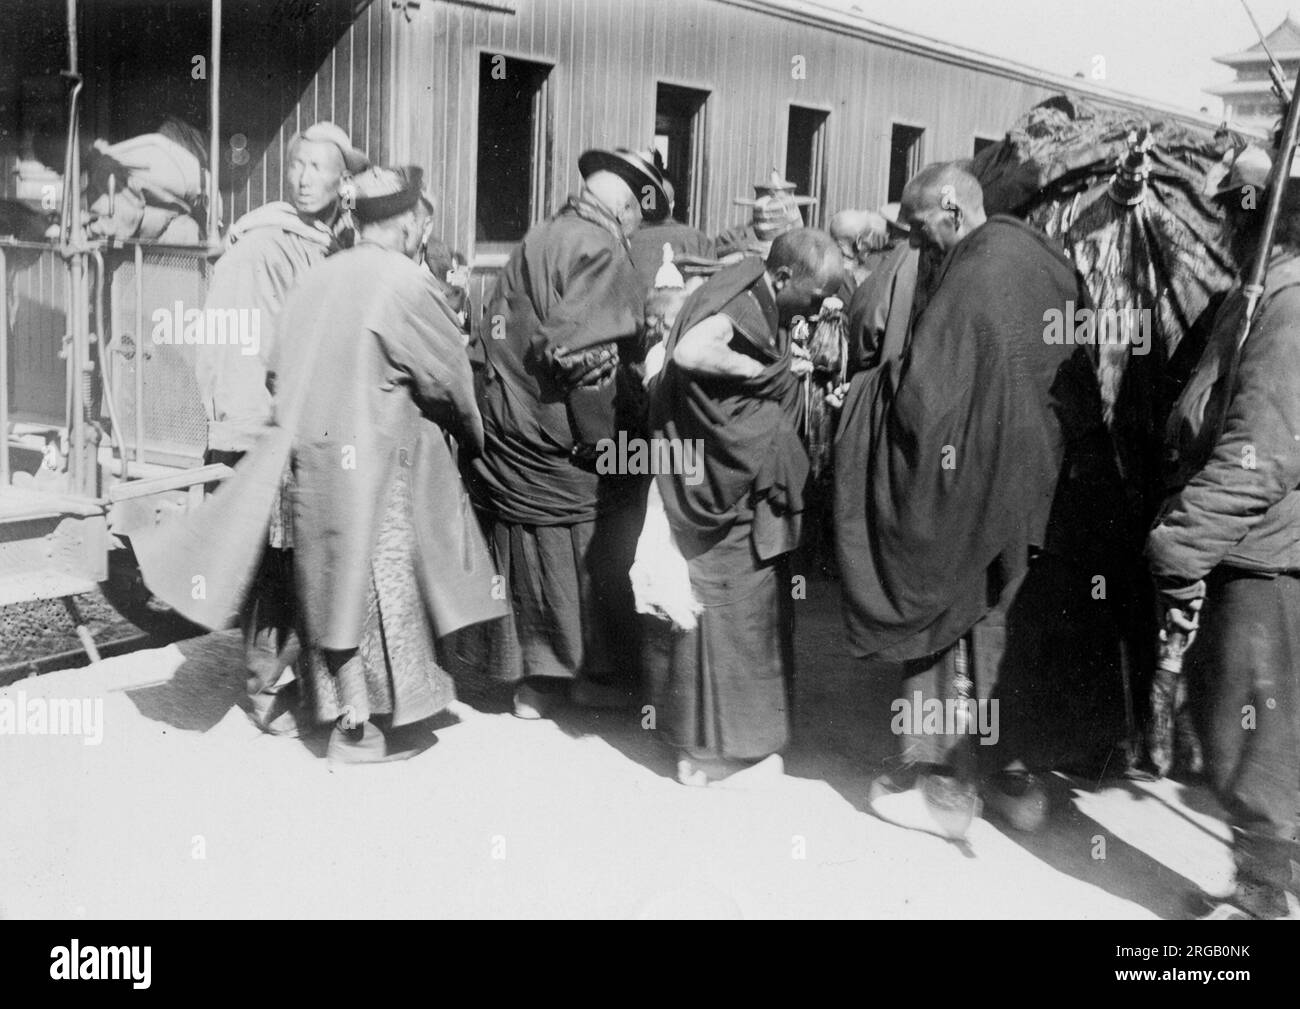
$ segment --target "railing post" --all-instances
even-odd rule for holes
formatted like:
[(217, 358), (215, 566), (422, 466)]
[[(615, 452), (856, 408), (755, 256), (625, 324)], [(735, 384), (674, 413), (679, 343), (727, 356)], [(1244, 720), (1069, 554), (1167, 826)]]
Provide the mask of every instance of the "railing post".
[(8, 369), (9, 339), (7, 257), (4, 249), (0, 247), (0, 439), (4, 440), (0, 447), (0, 490), (10, 485), (11, 476), (10, 471)]
[(222, 0), (211, 0), (211, 46), (208, 70), (209, 82), (209, 184), (206, 240), (209, 248), (219, 245), (219, 179), (220, 145), (219, 135), (220, 119), (220, 84), (222, 29)]
[(135, 352), (134, 391), (135, 451), (135, 461), (142, 465), (145, 433), (144, 414), (144, 364), (147, 343), (144, 328), (143, 275), (143, 255), (142, 246), (137, 242), (134, 247), (134, 264)]

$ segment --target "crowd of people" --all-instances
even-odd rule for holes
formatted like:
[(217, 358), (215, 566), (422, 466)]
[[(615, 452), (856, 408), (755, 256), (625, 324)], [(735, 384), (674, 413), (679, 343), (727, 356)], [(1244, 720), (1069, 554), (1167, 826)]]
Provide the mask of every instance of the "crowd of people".
[[(797, 556), (809, 556), (840, 579), (848, 640), (866, 675), (891, 678), (908, 704), (935, 701), (956, 719), (899, 718), (899, 757), (872, 783), (869, 808), (890, 821), (960, 839), (982, 807), (1024, 830), (1040, 828), (1049, 810), (1039, 773), (1059, 763), (1056, 729), (1082, 717), (1053, 670), (1118, 647), (1128, 579), (1120, 533), (1129, 508), (1088, 347), (1044, 338), (1051, 313), (1092, 301), (1074, 265), (1048, 237), (1013, 216), (987, 213), (970, 163), (932, 163), (908, 182), (899, 205), (834, 213), (827, 232), (804, 226), (805, 198), (777, 173), (755, 187), (750, 223), (711, 237), (673, 219), (674, 191), (651, 152), (590, 150), (580, 158), (581, 191), (521, 240), (480, 306), (466, 300), (463, 261), (431, 233), (433, 204), (418, 168), (372, 166), (338, 126), (318, 122), (290, 143), (284, 201), (256, 209), (235, 222), (213, 274), (207, 307), (262, 311), (261, 354), (198, 347), (198, 378), (209, 420), (209, 459), (233, 468), (200, 509), (134, 544), (151, 589), (189, 616), (215, 627), (237, 618), (244, 630), (250, 716), (268, 733), (329, 732), (333, 759), (377, 762), (419, 751), (404, 730), (441, 711), (455, 696), (448, 655), (472, 654), (491, 675), (513, 684), (516, 715), (546, 719), (564, 705), (649, 708), (684, 786), (780, 774), (791, 732)], [(1300, 320), (1300, 196), (1289, 190), (1261, 308), (1250, 340), (1236, 344), (1241, 298), (1231, 297), (1170, 421), (1177, 471), (1146, 551), (1162, 629), (1188, 637), (1187, 677), (1199, 699), (1208, 775), (1233, 825), (1238, 887), (1215, 915), (1294, 916), (1300, 748), (1297, 677), (1300, 666), (1300, 345), (1289, 336)], [(1275, 185), (1269, 158), (1248, 152), (1215, 196), (1245, 250), (1262, 216), (1238, 205), (1238, 192)]]

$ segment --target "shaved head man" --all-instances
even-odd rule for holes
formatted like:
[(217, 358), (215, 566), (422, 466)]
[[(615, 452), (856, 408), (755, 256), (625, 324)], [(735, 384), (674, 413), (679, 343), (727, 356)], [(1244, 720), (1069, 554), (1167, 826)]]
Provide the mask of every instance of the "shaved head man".
[(704, 606), (696, 627), (686, 629), (659, 622), (648, 628), (647, 671), (662, 740), (675, 749), (680, 783), (701, 786), (739, 772), (749, 775), (782, 772), (780, 752), (789, 740), (788, 686), (793, 674), (793, 616), (789, 603), (788, 556), (798, 544), (809, 463), (798, 433), (801, 393), (788, 325), (796, 315), (811, 315), (842, 280), (841, 258), (836, 244), (823, 232), (799, 227), (776, 238), (765, 263), (750, 255), (720, 271), (687, 299), (666, 342), (666, 364), (651, 387), (650, 425), (659, 444), (680, 446), (693, 464), (658, 474), (656, 482), (674, 539), (687, 563), (692, 597)]
[(776, 237), (766, 262), (766, 272), (776, 294), (776, 303), (782, 325), (787, 325), (795, 316), (815, 314), (821, 303), (838, 285), (843, 273), (838, 247), (824, 233), (808, 228), (799, 228)]
[(939, 259), (986, 221), (982, 189), (977, 179), (958, 163), (946, 162), (928, 166), (910, 180), (903, 192), (899, 219), (911, 228), (909, 239), (911, 246)]
[(1024, 767), (1053, 767), (1068, 730), (1090, 735), (1099, 763), (1109, 755), (1104, 724), (1077, 713), (1052, 721), (1059, 710), (1041, 702), (1064, 682), (1103, 682), (1117, 667), (1117, 652), (1105, 633), (1105, 609), (1034, 607), (1028, 600), (1086, 598), (1091, 574), (1112, 561), (1123, 498), (1101, 411), (1095, 372), (1086, 354), (1044, 338), (1044, 321), (1065, 305), (1086, 303), (1089, 296), (1073, 265), (1046, 235), (1007, 214), (986, 218), (979, 182), (960, 164), (944, 163), (924, 168), (904, 188), (901, 215), (922, 258), (942, 259), (923, 311), (911, 317), (905, 366), (876, 371), (849, 391), (836, 440), (836, 534), (850, 643), (871, 674), (897, 680), (904, 703), (964, 703), (998, 704), (1004, 735), (991, 728), (971, 751), (969, 736), (899, 729), (900, 763), (874, 782), (869, 805), (883, 819), (952, 837), (964, 834), (976, 809), (975, 788), (982, 788), (985, 808), (1022, 829), (1041, 828), (1047, 809), (1044, 788)]

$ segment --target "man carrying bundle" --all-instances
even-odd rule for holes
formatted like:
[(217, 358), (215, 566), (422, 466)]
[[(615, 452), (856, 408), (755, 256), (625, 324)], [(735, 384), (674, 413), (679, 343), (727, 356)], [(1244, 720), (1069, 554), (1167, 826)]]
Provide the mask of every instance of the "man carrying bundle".
[(826, 234), (801, 227), (775, 238), (766, 262), (750, 255), (718, 272), (689, 298), (676, 321), (666, 347), (666, 364), (651, 389), (651, 425), (656, 438), (699, 447), (704, 469), (702, 481), (677, 471), (656, 477), (673, 536), (688, 564), (691, 593), (703, 608), (697, 626), (690, 630), (659, 626), (660, 645), (648, 670), (661, 735), (678, 753), (678, 780), (687, 785), (706, 785), (759, 762), (780, 774), (780, 752), (789, 738), (789, 694), (793, 673), (793, 616), (786, 558), (798, 544), (809, 463), (798, 433), (800, 386), (796, 371), (810, 366), (805, 356), (797, 360), (787, 328), (796, 315), (811, 315), (842, 279), (839, 252)]

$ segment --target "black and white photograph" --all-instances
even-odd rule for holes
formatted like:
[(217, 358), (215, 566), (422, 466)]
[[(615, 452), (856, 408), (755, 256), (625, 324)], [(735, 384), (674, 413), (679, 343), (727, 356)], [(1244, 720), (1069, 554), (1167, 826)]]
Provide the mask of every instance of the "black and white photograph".
[(23, 970), (42, 984), (96, 980), (163, 991), (165, 921), (632, 920), (998, 921), (984, 942), (1054, 950), (1026, 921), (1087, 922), (1097, 941), (1078, 961), (1111, 988), (1146, 981), (1223, 985), (1295, 976), (1265, 969), (1233, 928), (1170, 933), (1138, 921), (1300, 920), (1300, 181), (1300, 20), (1283, 0), (914, 0), (0, 0), (0, 919), (57, 926)]

